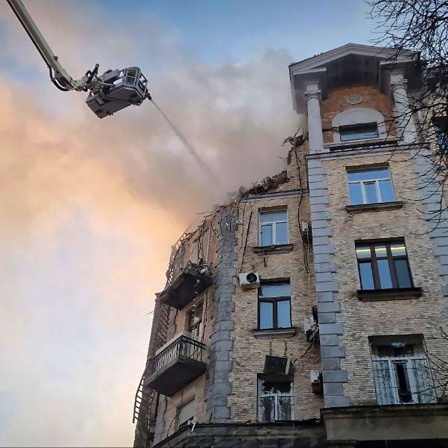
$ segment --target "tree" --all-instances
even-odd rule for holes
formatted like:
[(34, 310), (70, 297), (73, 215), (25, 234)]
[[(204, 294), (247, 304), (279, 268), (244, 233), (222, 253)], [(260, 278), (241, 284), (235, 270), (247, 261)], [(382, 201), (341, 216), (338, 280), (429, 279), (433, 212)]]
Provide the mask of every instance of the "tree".
[[(443, 198), (448, 179), (448, 22), (448, 0), (367, 0), (371, 8), (370, 15), (377, 23), (377, 32), (381, 34), (378, 42), (385, 46), (396, 48), (396, 57), (408, 50), (416, 51), (421, 56), (415, 61), (421, 73), (421, 84), (417, 90), (410, 94), (410, 115), (404, 118), (409, 120), (416, 116), (420, 125), (418, 129), (420, 142), (433, 141), (433, 161), (431, 171), (427, 177), (429, 181), (436, 181), (439, 186), (438, 194)], [(441, 219), (442, 212), (447, 208), (441, 204), (440, 213), (433, 218)]]

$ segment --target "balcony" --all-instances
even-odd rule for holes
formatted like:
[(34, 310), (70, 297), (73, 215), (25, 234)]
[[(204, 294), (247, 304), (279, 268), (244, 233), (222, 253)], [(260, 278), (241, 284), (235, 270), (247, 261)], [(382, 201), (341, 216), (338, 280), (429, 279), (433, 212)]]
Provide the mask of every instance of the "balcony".
[(206, 364), (203, 360), (205, 356), (206, 345), (194, 339), (191, 334), (184, 332), (177, 336), (159, 349), (156, 353), (155, 357), (149, 361), (145, 375), (145, 385), (166, 396), (171, 396), (185, 387), (205, 372), (206, 368)]
[(160, 303), (169, 305), (179, 310), (183, 308), (205, 290), (212, 282), (212, 278), (208, 268), (206, 265), (189, 262), (172, 284), (158, 295)]

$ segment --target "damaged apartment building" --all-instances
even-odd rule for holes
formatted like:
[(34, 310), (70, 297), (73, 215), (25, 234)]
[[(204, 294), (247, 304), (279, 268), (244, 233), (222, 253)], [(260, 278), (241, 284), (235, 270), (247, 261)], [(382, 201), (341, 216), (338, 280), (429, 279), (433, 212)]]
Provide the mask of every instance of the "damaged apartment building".
[[(285, 171), (244, 190), (231, 203), (219, 207), (196, 228), (185, 233), (172, 249), (165, 290), (157, 294), (146, 366), (136, 397), (134, 416), (136, 424), (134, 447), (230, 448), (345, 447), (357, 448), (448, 447), (448, 405), (445, 399), (448, 385), (448, 259), (448, 224), (431, 170), (437, 138), (447, 127), (437, 129), (417, 115), (407, 119), (412, 95), (420, 88), (421, 76), (417, 53), (403, 52), (397, 58), (393, 49), (348, 44), (289, 66), (293, 105), (300, 117), (303, 135), (291, 139)], [(439, 210), (437, 223), (430, 213)]]

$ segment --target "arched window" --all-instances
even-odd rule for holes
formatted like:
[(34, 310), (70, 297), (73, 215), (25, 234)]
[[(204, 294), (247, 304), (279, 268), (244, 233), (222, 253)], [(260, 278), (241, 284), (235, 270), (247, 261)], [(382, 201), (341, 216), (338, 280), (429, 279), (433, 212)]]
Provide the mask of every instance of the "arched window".
[(332, 123), (334, 129), (333, 140), (336, 143), (348, 141), (369, 139), (376, 138), (386, 138), (386, 129), (383, 115), (377, 110), (370, 108), (351, 108), (335, 116)]

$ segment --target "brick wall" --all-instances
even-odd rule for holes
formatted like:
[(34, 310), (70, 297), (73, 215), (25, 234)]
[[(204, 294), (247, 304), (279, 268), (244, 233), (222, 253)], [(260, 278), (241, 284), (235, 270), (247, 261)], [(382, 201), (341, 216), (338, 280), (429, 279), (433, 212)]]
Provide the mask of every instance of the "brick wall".
[[(344, 333), (340, 338), (346, 356), (341, 361), (342, 368), (348, 371), (348, 382), (345, 386), (345, 392), (351, 399), (353, 405), (376, 404), (368, 338), (374, 335), (394, 335), (423, 334), (429, 354), (444, 357), (448, 351), (447, 341), (440, 340), (440, 327), (447, 324), (442, 312), (447, 302), (443, 296), (441, 279), (438, 273), (438, 264), (433, 252), (431, 238), (421, 214), (421, 192), (417, 188), (418, 179), (414, 170), (414, 160), (410, 151), (399, 152), (376, 155), (371, 153), (351, 155), (347, 154), (327, 158), (322, 160), (327, 176), (329, 199), (328, 211), (332, 214), (330, 224), (332, 230), (334, 250), (335, 278), (339, 285), (339, 292), (337, 296), (341, 309), (337, 320), (343, 324)], [(356, 290), (360, 288), (354, 241), (361, 239), (378, 239), (404, 236), (408, 253), (409, 261), (415, 286), (423, 288), (423, 295), (418, 299), (370, 302), (361, 302), (356, 295)], [(348, 190), (346, 178), (346, 167), (365, 165), (376, 163), (389, 163), (397, 200), (403, 201), (404, 205), (401, 209), (349, 214), (344, 207), (349, 204)]]
[[(336, 115), (350, 108), (363, 107), (375, 109), (382, 113), (385, 119), (387, 133), (391, 136), (396, 136), (395, 129), (391, 121), (393, 115), (392, 106), (392, 102), (389, 96), (380, 92), (376, 86), (369, 86), (356, 85), (352, 86), (329, 90), (327, 98), (321, 102), (322, 126), (324, 130), (323, 134), (324, 138), (324, 143), (333, 143), (332, 121)], [(360, 104), (352, 105), (348, 103), (346, 99), (350, 95), (362, 95), (362, 101)]]
[[(235, 305), (233, 338), (234, 344), (232, 361), (233, 365), (231, 374), (232, 390), (229, 400), (232, 421), (255, 421), (257, 417), (257, 374), (263, 373), (265, 355), (286, 356), (294, 361), (294, 375), (295, 419), (305, 419), (319, 416), (322, 399), (312, 393), (309, 374), (312, 369), (320, 369), (319, 347), (313, 347), (306, 356), (300, 359), (310, 345), (303, 334), (303, 318), (311, 314), (311, 307), (315, 304), (314, 285), (314, 273), (310, 244), (303, 244), (298, 221), (309, 221), (309, 198), (305, 195), (301, 200), (298, 192), (290, 192), (300, 187), (297, 165), (298, 160), (304, 173), (304, 159), (293, 154), (288, 169), (289, 182), (270, 193), (249, 198), (240, 204), (238, 212), (238, 226), (236, 248), (238, 255), (237, 272), (258, 272), (262, 280), (290, 279), (292, 294), (291, 301), (292, 325), (297, 327), (297, 334), (291, 337), (256, 338), (252, 331), (258, 328), (258, 289), (244, 290), (237, 285), (233, 300)], [(289, 253), (273, 254), (258, 254), (253, 252), (253, 247), (258, 246), (259, 230), (258, 217), (260, 210), (273, 207), (287, 207), (288, 215), (289, 242), (293, 244), (293, 249)]]

